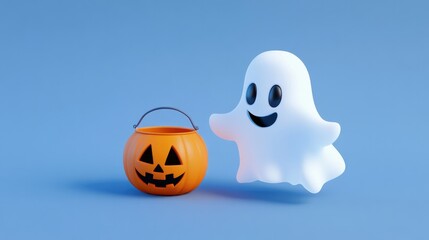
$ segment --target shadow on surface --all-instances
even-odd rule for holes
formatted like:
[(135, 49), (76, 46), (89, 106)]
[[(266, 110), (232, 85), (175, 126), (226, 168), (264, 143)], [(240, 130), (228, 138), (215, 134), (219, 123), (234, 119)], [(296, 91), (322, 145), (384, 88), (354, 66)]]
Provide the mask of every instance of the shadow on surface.
[[(253, 201), (268, 202), (282, 204), (303, 204), (313, 197), (313, 194), (309, 193), (302, 189), (294, 189), (298, 187), (291, 186), (288, 184), (269, 184), (258, 182), (253, 183), (241, 184), (234, 182), (219, 182), (211, 180), (206, 181), (193, 192), (180, 196), (186, 196), (190, 197), (194, 194), (200, 194), (211, 197), (218, 198), (216, 197), (249, 201)], [(146, 194), (136, 189), (125, 179), (106, 179), (92, 180), (83, 180), (71, 183), (69, 186), (74, 190), (105, 195), (109, 195), (135, 197), (159, 198), (161, 196)]]
[(298, 187), (294, 186), (290, 186), (289, 184), (268, 184), (259, 182), (242, 184), (234, 182), (221, 182), (209, 181), (202, 184), (197, 191), (201, 193), (205, 193), (221, 197), (237, 199), (249, 201), (258, 201), (282, 204), (303, 204), (313, 197), (313, 194), (307, 192), (299, 189), (291, 189)]
[(78, 182), (74, 182), (70, 184), (72, 189), (81, 191), (107, 195), (125, 196), (132, 197), (157, 197), (155, 196), (149, 195), (141, 192), (133, 187), (126, 179), (102, 179), (98, 180), (83, 180)]

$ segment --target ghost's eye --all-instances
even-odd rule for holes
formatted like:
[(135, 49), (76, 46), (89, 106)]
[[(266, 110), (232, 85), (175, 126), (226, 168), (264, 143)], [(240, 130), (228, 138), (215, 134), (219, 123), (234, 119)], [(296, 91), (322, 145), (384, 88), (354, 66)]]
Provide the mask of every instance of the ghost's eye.
[(251, 105), (255, 102), (257, 94), (256, 84), (255, 83), (251, 83), (248, 88), (246, 94), (246, 100), (249, 105)]
[(280, 104), (282, 97), (282, 91), (280, 86), (276, 85), (274, 85), (271, 89), (269, 93), (269, 102), (270, 106), (274, 108), (278, 106)]

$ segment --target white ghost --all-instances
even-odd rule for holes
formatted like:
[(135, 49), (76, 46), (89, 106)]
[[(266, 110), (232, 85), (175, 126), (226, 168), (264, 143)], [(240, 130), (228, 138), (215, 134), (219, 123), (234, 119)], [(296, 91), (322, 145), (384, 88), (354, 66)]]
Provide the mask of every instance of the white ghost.
[(270, 183), (288, 182), (294, 185), (300, 184), (311, 193), (318, 193), (326, 182), (337, 177), (345, 171), (345, 164), (343, 158), (332, 144), (338, 137), (340, 133), (340, 124), (333, 122), (328, 122), (322, 119), (316, 109), (313, 99), (310, 79), (307, 69), (301, 60), (291, 53), (283, 51), (267, 51), (257, 56), (250, 64), (246, 73), (242, 94), (240, 101), (233, 111), (226, 114), (214, 114), (210, 116), (210, 127), (215, 134), (224, 139), (236, 142), (239, 151), (240, 163), (237, 175), (237, 181), (242, 183), (251, 182), (258, 180)]

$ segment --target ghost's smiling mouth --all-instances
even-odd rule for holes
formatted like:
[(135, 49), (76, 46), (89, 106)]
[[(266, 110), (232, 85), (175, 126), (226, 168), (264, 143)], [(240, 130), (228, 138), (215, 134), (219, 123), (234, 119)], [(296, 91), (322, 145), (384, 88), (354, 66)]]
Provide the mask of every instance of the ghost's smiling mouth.
[(136, 172), (138, 176), (144, 183), (149, 184), (149, 183), (153, 184), (157, 187), (161, 187), (164, 188), (169, 184), (173, 184), (174, 186), (179, 183), (182, 178), (184, 174), (184, 173), (179, 176), (175, 178), (174, 178), (173, 174), (168, 174), (165, 176), (165, 180), (155, 179), (153, 178), (153, 174), (149, 173), (146, 173), (145, 176), (140, 173), (136, 170)]
[(277, 118), (277, 113), (275, 112), (271, 114), (266, 116), (260, 117), (254, 115), (248, 111), (249, 116), (252, 121), (258, 126), (261, 127), (268, 127), (275, 123), (275, 122)]

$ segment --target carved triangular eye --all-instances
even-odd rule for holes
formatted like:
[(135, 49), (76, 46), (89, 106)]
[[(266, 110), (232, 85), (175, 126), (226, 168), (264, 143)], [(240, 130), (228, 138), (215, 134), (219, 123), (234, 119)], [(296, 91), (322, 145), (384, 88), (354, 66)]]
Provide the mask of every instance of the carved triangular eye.
[(180, 165), (182, 164), (179, 157), (178, 157), (176, 152), (173, 146), (170, 149), (170, 151), (168, 155), (166, 160), (165, 165)]
[(151, 164), (153, 164), (153, 158), (151, 145), (149, 145), (149, 147), (145, 150), (140, 159), (140, 161)]

